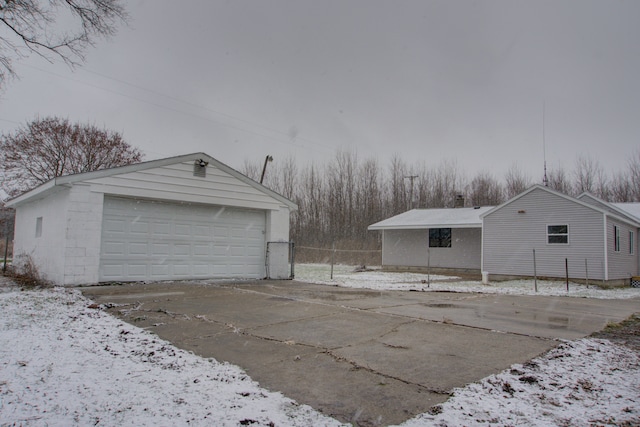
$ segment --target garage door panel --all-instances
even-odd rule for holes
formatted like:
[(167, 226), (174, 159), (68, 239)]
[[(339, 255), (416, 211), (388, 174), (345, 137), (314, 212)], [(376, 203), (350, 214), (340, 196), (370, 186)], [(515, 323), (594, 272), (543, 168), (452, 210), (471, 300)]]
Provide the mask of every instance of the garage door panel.
[(199, 238), (210, 239), (212, 234), (209, 226), (207, 225), (201, 225), (197, 224), (192, 227), (194, 237)]
[(176, 237), (185, 237), (190, 238), (192, 235), (191, 226), (190, 224), (178, 223), (179, 224), (175, 224), (174, 233)]
[(188, 277), (191, 270), (191, 266), (187, 264), (174, 264), (173, 269), (174, 275), (177, 276), (182, 277)]
[(171, 231), (171, 224), (168, 222), (154, 222), (152, 225), (152, 231), (153, 235), (162, 235), (166, 236), (170, 235)]
[(265, 244), (264, 240), (265, 216), (263, 211), (211, 206), (142, 201), (106, 196), (105, 201), (102, 240), (100, 281), (153, 280), (168, 280), (180, 278), (229, 277), (264, 277)]
[(142, 280), (147, 277), (147, 264), (126, 264), (125, 274), (126, 276), (137, 279)]
[(102, 249), (103, 255), (119, 255), (125, 252), (125, 244), (121, 242), (111, 242), (111, 241), (103, 244), (103, 248)]
[(187, 256), (191, 255), (191, 245), (187, 244), (177, 243), (175, 243), (173, 247), (173, 251), (174, 255), (179, 256)]
[(207, 245), (198, 244), (194, 244), (193, 246), (194, 250), (194, 255), (197, 256), (203, 256), (210, 257), (211, 253), (210, 247), (207, 243)]
[(229, 228), (227, 227), (218, 226), (214, 226), (214, 234), (213, 232), (214, 237), (221, 238), (226, 238), (230, 236)]
[(171, 245), (168, 243), (152, 243), (151, 246), (151, 256), (161, 256), (165, 257), (171, 254)]
[(149, 233), (149, 223), (146, 221), (135, 220), (131, 222), (129, 232), (135, 234), (143, 234), (145, 235)]
[(209, 265), (207, 264), (200, 264), (194, 263), (193, 268), (193, 273), (197, 276), (207, 276), (210, 274), (209, 271)]
[(131, 255), (147, 255), (148, 253), (148, 244), (143, 242), (131, 242), (128, 247), (128, 254)]

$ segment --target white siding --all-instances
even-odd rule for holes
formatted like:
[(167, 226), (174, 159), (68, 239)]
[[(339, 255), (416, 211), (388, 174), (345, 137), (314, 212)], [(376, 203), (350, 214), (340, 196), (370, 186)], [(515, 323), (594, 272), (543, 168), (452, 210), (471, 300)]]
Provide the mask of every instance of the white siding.
[[(609, 266), (609, 280), (622, 279), (626, 279), (638, 275), (639, 270), (638, 261), (638, 255), (636, 249), (632, 255), (629, 252), (629, 232), (634, 231), (634, 239), (637, 239), (637, 229), (619, 221), (607, 217), (607, 255)], [(620, 231), (620, 251), (616, 253), (614, 246), (614, 226), (618, 227)]]
[(387, 266), (403, 266), (426, 267), (428, 263), (431, 267), (438, 268), (480, 269), (481, 247), (481, 228), (452, 228), (451, 248), (429, 248), (429, 230), (384, 230), (383, 249), (383, 264)]
[[(16, 206), (16, 214), (14, 248), (14, 258), (17, 265), (26, 257), (30, 257), (37, 267), (39, 273), (43, 279), (59, 284), (63, 284), (65, 268), (66, 217), (69, 189), (64, 189), (51, 193), (46, 197)], [(42, 217), (42, 232), (40, 237), (36, 237), (36, 225), (38, 217)]]
[[(565, 277), (565, 257), (569, 264), (569, 276), (573, 278), (585, 278), (585, 259), (587, 260), (589, 275), (591, 279), (604, 279), (604, 241), (603, 214), (568, 199), (541, 189), (535, 189), (523, 196), (505, 205), (484, 217), (483, 269), (491, 274), (533, 276), (533, 249), (536, 249), (537, 271), (538, 276)], [(547, 225), (569, 225), (569, 244), (547, 244)]]
[(92, 185), (93, 191), (122, 196), (210, 204), (251, 208), (279, 210), (281, 205), (277, 200), (212, 165), (206, 167), (206, 177), (202, 178), (193, 176), (193, 161), (181, 163), (89, 180)]

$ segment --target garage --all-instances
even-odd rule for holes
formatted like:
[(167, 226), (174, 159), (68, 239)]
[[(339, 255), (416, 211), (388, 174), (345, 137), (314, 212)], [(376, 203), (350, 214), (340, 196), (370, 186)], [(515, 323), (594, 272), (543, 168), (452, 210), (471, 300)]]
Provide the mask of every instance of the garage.
[(205, 153), (195, 153), (180, 156), (56, 178), (10, 201), (7, 205), (16, 208), (14, 251), (14, 265), (18, 266), (21, 258), (26, 265), (34, 265), (43, 279), (58, 285), (87, 285), (105, 282), (130, 282), (189, 279), (291, 279), (289, 249), (289, 233), (290, 212), (297, 210), (296, 204)]
[(105, 197), (104, 201), (100, 269), (100, 281), (133, 281), (223, 277), (228, 278), (263, 278), (265, 274), (265, 215), (263, 211), (204, 205), (169, 203), (157, 201), (112, 197)]

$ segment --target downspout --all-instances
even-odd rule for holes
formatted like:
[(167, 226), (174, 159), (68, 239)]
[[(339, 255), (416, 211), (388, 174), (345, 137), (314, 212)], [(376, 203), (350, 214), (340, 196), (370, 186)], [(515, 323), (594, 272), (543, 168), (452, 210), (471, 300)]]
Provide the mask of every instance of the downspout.
[(386, 230), (383, 229), (382, 232), (382, 241), (381, 260), (381, 267), (383, 267), (385, 265), (384, 260), (384, 256), (385, 240), (385, 236)]
[(608, 281), (608, 252), (607, 247), (608, 249), (607, 232), (607, 215), (603, 214), (604, 246), (604, 282)]
[(481, 270), (480, 268), (481, 273), (481, 275), (484, 270), (485, 272), (484, 265), (484, 218), (483, 218), (480, 230), (481, 230)]

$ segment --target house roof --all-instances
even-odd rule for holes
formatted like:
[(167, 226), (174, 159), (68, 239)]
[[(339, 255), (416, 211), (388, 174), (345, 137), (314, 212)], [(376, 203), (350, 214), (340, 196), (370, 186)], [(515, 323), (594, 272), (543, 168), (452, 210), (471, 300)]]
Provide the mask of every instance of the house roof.
[(620, 221), (640, 227), (640, 217), (636, 216), (629, 216), (629, 213), (620, 212), (620, 209), (624, 210), (625, 209), (615, 207), (620, 204), (614, 204), (602, 201), (587, 193), (582, 194), (593, 198), (604, 205), (611, 206), (614, 211), (618, 211), (621, 215), (617, 215), (607, 210), (586, 202), (551, 189), (543, 185), (536, 184), (513, 198), (481, 214), (481, 218), (483, 218), (536, 190), (542, 190), (560, 197), (589, 209), (596, 211)]
[(609, 203), (614, 207), (633, 217), (640, 222), (640, 203)]
[(56, 187), (60, 187), (79, 182), (121, 174), (123, 174), (180, 163), (188, 161), (195, 161), (201, 159), (252, 187), (264, 193), (285, 204), (291, 209), (297, 210), (297, 205), (288, 199), (246, 176), (205, 153), (200, 152), (167, 158), (132, 164), (124, 166), (83, 173), (74, 174), (57, 177), (21, 195), (6, 202), (6, 206), (12, 207), (38, 197), (45, 192), (53, 191)]
[(493, 208), (491, 207), (480, 207), (478, 208), (457, 208), (435, 209), (414, 209), (384, 220), (371, 225), (367, 228), (371, 230), (406, 229), (452, 228), (482, 228), (482, 223), (481, 214)]

